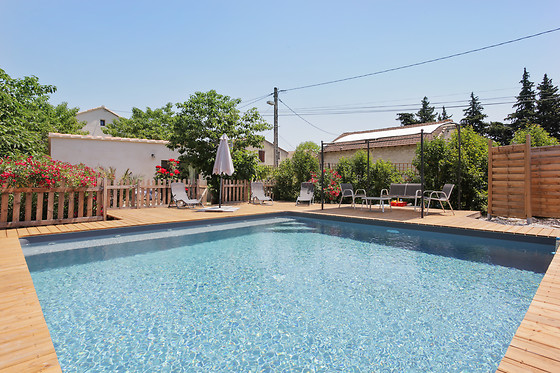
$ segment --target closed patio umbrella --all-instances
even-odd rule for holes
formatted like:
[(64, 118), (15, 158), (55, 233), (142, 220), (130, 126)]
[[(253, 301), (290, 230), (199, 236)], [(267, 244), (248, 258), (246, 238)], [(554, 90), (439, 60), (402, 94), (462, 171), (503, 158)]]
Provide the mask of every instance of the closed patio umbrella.
[(231, 176), (234, 172), (234, 168), (229, 147), (228, 142), (228, 138), (226, 134), (223, 134), (220, 140), (213, 169), (213, 174), (217, 174), (220, 175), (219, 205), (221, 209), (222, 195), (222, 183), (223, 173)]

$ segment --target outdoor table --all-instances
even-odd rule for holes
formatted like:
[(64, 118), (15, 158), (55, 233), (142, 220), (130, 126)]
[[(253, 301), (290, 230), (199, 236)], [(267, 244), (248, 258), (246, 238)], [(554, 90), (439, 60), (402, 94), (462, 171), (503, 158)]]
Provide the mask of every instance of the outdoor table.
[(383, 196), (379, 197), (363, 197), (362, 200), (362, 209), (365, 202), (367, 208), (368, 205), (370, 210), (371, 210), (371, 206), (373, 203), (373, 201), (380, 201), (379, 205), (383, 213), (384, 211), (385, 202), (387, 202), (390, 208), (390, 210), (392, 210), (391, 203), (390, 204), (391, 198), (392, 197), (386, 196)]

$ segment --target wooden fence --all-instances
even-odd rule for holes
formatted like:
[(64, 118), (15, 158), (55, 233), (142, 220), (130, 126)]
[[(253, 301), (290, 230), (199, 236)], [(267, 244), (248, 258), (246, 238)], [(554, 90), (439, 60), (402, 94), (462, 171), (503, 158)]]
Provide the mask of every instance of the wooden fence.
[[(151, 180), (134, 184), (117, 183), (105, 179), (98, 180), (97, 187), (85, 188), (72, 188), (68, 187), (52, 188), (9, 188), (0, 190), (0, 228), (5, 228), (46, 225), (107, 220), (107, 209), (140, 208), (165, 207), (172, 202), (170, 185), (171, 181), (157, 181)], [(248, 202), (250, 194), (250, 182), (225, 179), (222, 185), (222, 202)], [(209, 193), (203, 194), (207, 187), (206, 183), (201, 180), (193, 182), (182, 180), (188, 189), (189, 198), (199, 198), (204, 195), (203, 203), (212, 198)], [(273, 182), (264, 182), (266, 194), (270, 195)]]
[(85, 222), (103, 220), (103, 187), (77, 188), (60, 187), (58, 188), (10, 188), (1, 190), (0, 199), (0, 228), (46, 225), (68, 223)]
[(499, 216), (525, 218), (530, 221), (533, 216), (543, 217), (560, 218), (560, 145), (531, 148), (529, 134), (526, 139), (526, 144), (492, 147), (492, 141), (489, 141), (488, 168), (488, 216)]

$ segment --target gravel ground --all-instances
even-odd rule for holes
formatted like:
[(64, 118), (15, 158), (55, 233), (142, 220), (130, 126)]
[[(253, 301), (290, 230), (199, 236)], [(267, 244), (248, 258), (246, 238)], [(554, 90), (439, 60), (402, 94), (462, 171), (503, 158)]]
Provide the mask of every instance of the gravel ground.
[[(491, 221), (497, 223), (507, 225), (511, 225), (526, 226), (528, 225), (537, 227), (541, 226), (557, 228), (560, 228), (560, 219), (550, 218), (538, 218), (532, 217), (532, 224), (528, 224), (526, 219), (513, 218), (501, 217), (492, 217)], [(486, 217), (482, 217), (479, 219), (486, 219)]]

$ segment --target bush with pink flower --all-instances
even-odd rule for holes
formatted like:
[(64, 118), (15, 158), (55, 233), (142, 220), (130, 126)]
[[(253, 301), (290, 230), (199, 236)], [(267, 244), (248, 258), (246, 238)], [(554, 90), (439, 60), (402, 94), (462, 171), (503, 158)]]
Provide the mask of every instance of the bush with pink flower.
[(169, 180), (178, 179), (180, 174), (179, 167), (179, 160), (169, 159), (167, 163), (168, 164), (167, 168), (160, 166), (156, 166), (156, 170), (154, 178), (156, 180)]
[(34, 157), (30, 156), (26, 158), (4, 158), (0, 159), (0, 186), (3, 188), (13, 188), (36, 187), (50, 188), (66, 186), (71, 187), (83, 187), (96, 186), (97, 182), (97, 174), (93, 169), (82, 164), (74, 165), (64, 162), (54, 160), (48, 156), (44, 156)]
[[(340, 183), (342, 178), (335, 170), (331, 169), (325, 169), (324, 174), (324, 198), (326, 202), (332, 202), (336, 200), (340, 195), (341, 191)], [(310, 182), (314, 183), (315, 189), (315, 194), (316, 200), (320, 200), (321, 192), (321, 174), (312, 173)]]

